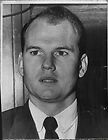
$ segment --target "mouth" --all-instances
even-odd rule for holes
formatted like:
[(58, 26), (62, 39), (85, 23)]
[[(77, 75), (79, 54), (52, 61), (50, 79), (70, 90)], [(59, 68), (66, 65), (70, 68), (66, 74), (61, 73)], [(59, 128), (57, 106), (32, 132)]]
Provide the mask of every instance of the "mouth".
[(39, 81), (39, 82), (48, 84), (52, 84), (57, 83), (57, 79), (53, 77), (42, 77), (44, 78), (40, 78)]

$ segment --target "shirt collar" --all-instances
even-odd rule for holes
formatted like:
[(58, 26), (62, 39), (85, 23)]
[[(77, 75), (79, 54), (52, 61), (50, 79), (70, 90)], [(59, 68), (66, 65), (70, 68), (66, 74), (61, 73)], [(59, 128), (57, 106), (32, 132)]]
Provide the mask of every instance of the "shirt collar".
[[(75, 101), (68, 107), (64, 110), (58, 114), (54, 116), (57, 121), (58, 125), (58, 128), (56, 129), (58, 129), (62, 132), (64, 132), (68, 130), (73, 124), (75, 120), (77, 117), (77, 99), (75, 99)], [(37, 131), (40, 132), (42, 130), (43, 126), (43, 121), (44, 121), (46, 117), (48, 117), (46, 114), (39, 109), (29, 100), (29, 105), (30, 111), (32, 115), (32, 116), (37, 128)]]
[(43, 122), (47, 116), (46, 114), (39, 109), (29, 100), (29, 105), (30, 111), (32, 115), (34, 121), (38, 132), (40, 132), (41, 131), (43, 126)]
[(60, 113), (54, 116), (56, 118), (58, 125), (58, 130), (59, 130), (64, 133), (65, 132), (74, 124), (74, 122), (76, 119), (78, 115), (77, 114), (77, 99), (75, 99), (75, 101), (68, 107), (63, 111)]

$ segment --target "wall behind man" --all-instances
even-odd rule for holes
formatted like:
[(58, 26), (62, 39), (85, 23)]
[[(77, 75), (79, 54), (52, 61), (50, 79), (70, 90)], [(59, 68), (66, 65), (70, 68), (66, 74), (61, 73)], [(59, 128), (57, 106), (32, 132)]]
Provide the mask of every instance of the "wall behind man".
[[(81, 20), (85, 27), (87, 32), (87, 52), (89, 59), (89, 65), (88, 70), (86, 74), (83, 78), (80, 79), (78, 86), (78, 96), (80, 100), (83, 109), (84, 108), (103, 108), (107, 106), (108, 104), (107, 84), (106, 75), (107, 62), (106, 61), (107, 57), (106, 53), (107, 49), (107, 43), (106, 45), (107, 39), (107, 5), (105, 4), (76, 4), (72, 5), (65, 5), (65, 6), (78, 16)], [(9, 5), (11, 4), (6, 4), (4, 5), (3, 6), (3, 16), (4, 14), (3, 23), (3, 34), (2, 57), (2, 91), (1, 95), (2, 111), (4, 111), (17, 106), (23, 105), (27, 98), (27, 93), (26, 95), (27, 90), (25, 89), (23, 84), (23, 80), (18, 71), (18, 63), (17, 61), (19, 52), (21, 51), (21, 47), (20, 34), (22, 26), (32, 17), (39, 12), (48, 5), (29, 5), (27, 4), (23, 5), (17, 4)]]

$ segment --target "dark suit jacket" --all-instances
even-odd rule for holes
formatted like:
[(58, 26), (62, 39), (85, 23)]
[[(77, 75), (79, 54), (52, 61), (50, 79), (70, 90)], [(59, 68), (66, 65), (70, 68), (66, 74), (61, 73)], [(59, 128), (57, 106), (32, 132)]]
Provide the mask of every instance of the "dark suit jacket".
[[(15, 139), (13, 138), (26, 139), (39, 139), (39, 137), (36, 129), (35, 126), (34, 122), (30, 113), (30, 111), (28, 105), (28, 101), (24, 106), (20, 107), (18, 107), (14, 109), (7, 111), (2, 114), (2, 134), (3, 138), (8, 138)], [(78, 117), (78, 126), (77, 131), (76, 138), (108, 138), (108, 113), (103, 111), (96, 111), (92, 112), (90, 111), (86, 111), (80, 112), (79, 110)]]

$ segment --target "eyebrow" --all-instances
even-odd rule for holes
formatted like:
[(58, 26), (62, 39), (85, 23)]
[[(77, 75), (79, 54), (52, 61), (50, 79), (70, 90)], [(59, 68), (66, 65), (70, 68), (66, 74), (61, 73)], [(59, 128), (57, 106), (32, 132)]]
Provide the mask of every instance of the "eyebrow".
[(30, 47), (26, 48), (26, 53), (28, 50), (35, 49), (39, 49), (37, 50), (42, 49), (40, 47), (36, 46), (28, 46)]
[[(55, 48), (55, 51), (65, 49), (70, 51), (73, 52), (73, 48), (70, 48), (66, 46), (62, 47), (59, 47)], [(33, 49), (37, 49), (40, 50), (41, 48), (37, 46), (28, 46), (30, 47), (26, 48), (26, 52), (29, 50)]]
[(70, 51), (73, 52), (73, 48), (70, 48), (66, 46), (62, 47), (59, 47), (54, 50), (58, 50), (65, 49)]

